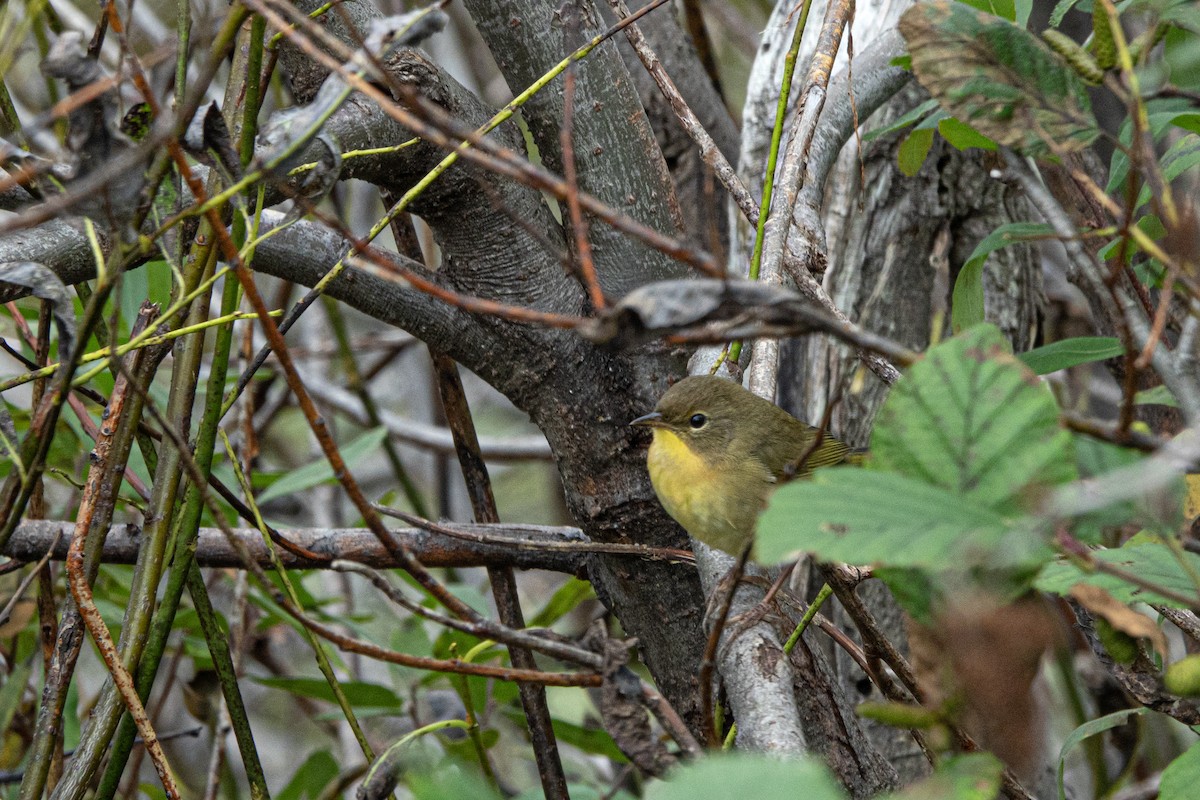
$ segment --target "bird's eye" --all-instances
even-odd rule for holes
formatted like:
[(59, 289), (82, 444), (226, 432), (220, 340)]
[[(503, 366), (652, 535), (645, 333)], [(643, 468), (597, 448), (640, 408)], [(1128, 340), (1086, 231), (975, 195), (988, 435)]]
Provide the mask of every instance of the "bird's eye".
[(704, 427), (708, 420), (707, 416), (702, 413), (698, 413), (691, 416), (689, 420), (689, 424), (692, 429), (699, 429)]

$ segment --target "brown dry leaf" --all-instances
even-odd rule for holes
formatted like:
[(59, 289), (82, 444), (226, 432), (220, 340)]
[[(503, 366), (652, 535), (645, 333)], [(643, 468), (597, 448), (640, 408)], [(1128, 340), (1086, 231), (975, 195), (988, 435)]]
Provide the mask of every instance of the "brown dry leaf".
[(1093, 613), (1102, 617), (1115, 628), (1132, 637), (1148, 639), (1156, 651), (1165, 660), (1168, 654), (1166, 637), (1153, 620), (1118, 600), (1103, 588), (1081, 583), (1071, 588), (1071, 597)]
[(22, 598), (16, 602), (7, 619), (0, 619), (0, 639), (11, 637), (22, 631), (33, 615), (36, 609), (36, 602), (29, 598)]
[(959, 700), (958, 720), (983, 748), (991, 750), (1024, 781), (1034, 778), (1044, 744), (1044, 694), (1036, 685), (1044, 652), (1056, 643), (1059, 631), (1055, 617), (1042, 599), (1033, 595), (1009, 604), (986, 595), (959, 595), (936, 615), (934, 627), (909, 624), (910, 644), (919, 681), (929, 706), (953, 709)]

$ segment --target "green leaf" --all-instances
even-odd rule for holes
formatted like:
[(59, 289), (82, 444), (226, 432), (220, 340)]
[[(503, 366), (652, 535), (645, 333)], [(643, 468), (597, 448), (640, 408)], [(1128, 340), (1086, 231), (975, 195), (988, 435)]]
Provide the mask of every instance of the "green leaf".
[(963, 265), (956, 280), (952, 300), (952, 330), (956, 333), (984, 320), (984, 301), (982, 279), (984, 266), (989, 255), (1004, 247), (1025, 241), (1043, 238), (1053, 232), (1048, 225), (1035, 223), (1011, 223), (999, 227), (979, 243)]
[(995, 141), (979, 132), (974, 128), (953, 117), (947, 117), (938, 122), (938, 130), (947, 141), (959, 151), (974, 148), (994, 151), (998, 148)]
[(1038, 375), (1044, 375), (1075, 366), (1119, 356), (1125, 351), (1116, 337), (1077, 337), (1056, 342), (1019, 354), (1018, 358)]
[(16, 712), (20, 708), (22, 697), (27, 687), (26, 683), (32, 671), (32, 661), (27, 659), (16, 662), (10, 674), (6, 676), (4, 683), (0, 687), (0, 737), (6, 736)]
[(867, 142), (903, 129), (912, 125), (932, 111), (938, 108), (937, 100), (929, 99), (898, 118), (889, 124), (873, 130), (863, 135), (863, 140)]
[(978, 325), (932, 348), (896, 383), (878, 415), (871, 440), (872, 464), (880, 469), (890, 470), (948, 491), (962, 507), (980, 507), (1011, 515), (1021, 512), (1032, 494), (1076, 478), (1070, 435), (1059, 423), (1058, 407), (1046, 387), (1008, 351), (1008, 343), (993, 325)]
[(666, 780), (652, 783), (646, 789), (646, 800), (728, 800), (732, 797), (751, 797), (755, 800), (790, 800), (802, 794), (805, 800), (844, 800), (844, 795), (838, 783), (820, 761), (813, 759), (782, 760), (764, 755), (745, 753), (728, 753), (709, 757), (693, 762), (671, 772)]
[(1178, 402), (1171, 391), (1164, 385), (1160, 385), (1155, 387), (1139, 391), (1134, 395), (1134, 404), (1145, 405), (1164, 405), (1178, 408)]
[(1049, 19), (1049, 25), (1054, 28), (1058, 28), (1061, 24), (1066, 15), (1079, 0), (1059, 0), (1052, 12)]
[[(1095, 560), (1136, 576), (1140, 581), (1169, 590), (1184, 596), (1200, 597), (1193, 575), (1200, 575), (1200, 556), (1187, 552), (1180, 554), (1183, 561), (1166, 545), (1152, 537), (1134, 539), (1119, 548), (1095, 550), (1091, 555)], [(1103, 588), (1120, 601), (1128, 603), (1136, 602), (1180, 606), (1179, 602), (1138, 586), (1116, 575), (1099, 572), (1088, 572), (1070, 560), (1060, 558), (1045, 566), (1034, 582), (1040, 591), (1066, 596), (1075, 585), (1082, 583)]]
[(1171, 118), (1171, 124), (1182, 129), (1196, 133), (1200, 133), (1200, 112), (1191, 111), (1178, 114)]
[(1066, 152), (1080, 150), (1100, 135), (1085, 87), (1074, 71), (1035, 36), (1005, 20), (950, 0), (936, 0), (913, 5), (900, 19), (899, 28), (907, 43), (917, 78), (950, 114), (1000, 144), (1033, 156), (1049, 152), (1048, 140)]
[(1132, 448), (1122, 447), (1107, 441), (1081, 435), (1076, 437), (1075, 450), (1079, 471), (1082, 476), (1091, 478), (1110, 471), (1131, 466), (1144, 458), (1143, 454)]
[[(588, 754), (601, 756), (619, 763), (628, 763), (628, 759), (619, 749), (607, 731), (600, 727), (579, 725), (557, 718), (552, 720), (552, 728), (557, 740), (577, 748)], [(528, 724), (522, 711), (514, 710), (510, 717), (514, 724), (521, 725)]]
[(1196, 743), (1170, 763), (1163, 771), (1159, 788), (1159, 800), (1188, 800), (1195, 797), (1197, 784), (1200, 784), (1200, 743)]
[(1023, 28), (1027, 28), (1029, 19), (1031, 15), (1034, 3), (1034, 0), (1015, 0), (1015, 21), (1017, 25)]
[(896, 567), (876, 567), (873, 571), (873, 575), (885, 583), (905, 612), (918, 624), (934, 627), (938, 624), (935, 615), (942, 598), (939, 588), (927, 573), (919, 569)]
[[(1146, 259), (1135, 266), (1138, 277), (1142, 282), (1155, 288), (1161, 288), (1161, 283), (1165, 270), (1156, 259)], [(1165, 236), (1166, 230), (1161, 221), (1155, 214), (1145, 213), (1136, 220), (1135, 227), (1144, 232), (1151, 241), (1159, 241)], [(1121, 237), (1116, 237), (1102, 247), (1097, 254), (1104, 260), (1115, 259), (1122, 241)], [(1138, 253), (1142, 252), (1142, 246), (1135, 240), (1129, 239), (1126, 243), (1124, 256), (1126, 264), (1130, 264)]]
[(1196, 13), (1194, 3), (1180, 3), (1175, 10), (1175, 14), (1163, 13), (1163, 20), (1176, 15), (1188, 15), (1186, 25), (1183, 18), (1172, 19), (1180, 28), (1168, 30), (1164, 43), (1163, 65), (1168, 70), (1172, 82), (1180, 89), (1195, 91), (1200, 88), (1200, 34), (1200, 14)]
[(1013, 0), (958, 0), (962, 3), (978, 10), (1010, 21), (1015, 21), (1016, 17), (1016, 11)]
[[(334, 479), (333, 471), (328, 461), (322, 458), (301, 467), (290, 471), (274, 482), (258, 496), (257, 501), (261, 504), (273, 499), (308, 489)], [(387, 435), (387, 429), (381, 426), (367, 431), (340, 449), (341, 456), (347, 467), (351, 467), (367, 455), (377, 451)]]
[(1073, 748), (1087, 738), (1106, 731), (1124, 724), (1130, 717), (1149, 713), (1149, 708), (1140, 707), (1114, 712), (1079, 726), (1068, 736), (1061, 749), (1058, 761), (1057, 774), (1058, 800), (1065, 800), (1064, 781), (1064, 771), (1067, 755)]
[(477, 768), (469, 774), (457, 766), (446, 762), (429, 771), (409, 772), (405, 777), (406, 787), (417, 800), (445, 800), (449, 798), (469, 798), (473, 800), (501, 800), (501, 795), (484, 781)]
[[(1173, 125), (1193, 131), (1197, 120), (1193, 118), (1197, 116), (1188, 102), (1182, 99), (1160, 99), (1147, 102), (1148, 115), (1147, 124), (1154, 142), (1158, 142)], [(1124, 148), (1116, 148), (1113, 153), (1110, 168), (1110, 177), (1105, 191), (1114, 195), (1123, 185), (1128, 176), (1130, 164)], [(1130, 146), (1132, 139), (1132, 123), (1127, 119), (1121, 126), (1118, 137), (1121, 144)]]
[[(357, 681), (346, 681), (339, 684), (347, 699), (353, 706), (398, 708), (402, 707), (403, 701), (389, 687)], [(333, 691), (324, 679), (308, 678), (282, 678), (254, 677), (254, 681), (262, 685), (282, 690), (300, 696), (335, 702)]]
[(1049, 554), (1049, 548), (1036, 533), (1031, 520), (1010, 520), (980, 503), (966, 502), (962, 494), (902, 475), (850, 467), (817, 470), (810, 480), (789, 483), (775, 492), (759, 521), (756, 554), (762, 563), (777, 563), (806, 551), (823, 560), (905, 567), (942, 571), (982, 565), (997, 569), (1037, 564)]
[(595, 589), (591, 583), (573, 578), (569, 579), (557, 590), (551, 598), (527, 623), (527, 627), (548, 627), (575, 609), (583, 601), (595, 598)]
[(898, 148), (898, 166), (901, 172), (908, 177), (913, 177), (918, 173), (932, 145), (934, 131), (927, 129), (915, 129), (908, 134)]
[(982, 277), (985, 258), (979, 258), (967, 262), (957, 276), (952, 293), (951, 316), (952, 332), (956, 334), (985, 321), (985, 301)]
[[(1160, 162), (1160, 166), (1165, 182), (1172, 182), (1188, 170), (1200, 165), (1200, 136), (1190, 132), (1174, 143), (1163, 156)], [(1143, 185), (1138, 197), (1137, 207), (1144, 205), (1151, 198), (1151, 186)]]
[(895, 794), (887, 796), (889, 800), (944, 800), (950, 798), (954, 800), (992, 800), (998, 796), (1004, 765), (991, 753), (970, 753), (951, 756), (940, 761), (933, 774)]
[(276, 800), (315, 800), (322, 795), (322, 790), (340, 774), (340, 767), (336, 759), (326, 750), (320, 750), (309, 756), (296, 771), (284, 789), (275, 795)]

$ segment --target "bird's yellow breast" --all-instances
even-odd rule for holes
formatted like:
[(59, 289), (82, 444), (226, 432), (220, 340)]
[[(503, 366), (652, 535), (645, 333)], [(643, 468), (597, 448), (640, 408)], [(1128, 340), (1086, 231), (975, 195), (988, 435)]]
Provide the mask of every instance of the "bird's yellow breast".
[[(735, 470), (726, 469), (701, 457), (678, 435), (669, 429), (655, 428), (648, 456), (648, 471), (657, 495), (666, 511), (686, 529), (692, 537), (730, 553), (739, 554), (753, 537), (755, 522), (768, 490), (768, 477), (746, 464)], [(746, 483), (745, 477), (750, 477), (750, 485), (738, 485)]]

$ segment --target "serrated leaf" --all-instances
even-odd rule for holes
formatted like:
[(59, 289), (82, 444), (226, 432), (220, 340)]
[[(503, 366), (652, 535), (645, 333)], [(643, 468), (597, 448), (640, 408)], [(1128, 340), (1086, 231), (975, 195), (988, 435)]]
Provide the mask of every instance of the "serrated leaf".
[[(1200, 556), (1186, 552), (1181, 555), (1188, 568), (1184, 567), (1179, 558), (1161, 541), (1136, 539), (1119, 548), (1095, 550), (1090, 556), (1095, 560), (1136, 576), (1141, 581), (1173, 592), (1180, 595), (1200, 597), (1193, 574), (1200, 575)], [(1088, 572), (1069, 560), (1059, 559), (1045, 566), (1034, 582), (1039, 590), (1067, 597), (1075, 585), (1082, 583), (1102, 588), (1117, 599), (1127, 603), (1134, 602), (1180, 606), (1179, 602), (1132, 583), (1117, 575), (1099, 572)]]
[(806, 551), (824, 560), (943, 571), (981, 565), (996, 569), (1036, 564), (1050, 552), (1028, 519), (1011, 520), (979, 503), (965, 502), (962, 494), (891, 472), (842, 467), (818, 470), (810, 480), (786, 484), (773, 494), (759, 522), (755, 556), (764, 563), (777, 563)]
[(752, 797), (756, 800), (783, 800), (796, 797), (801, 788), (805, 800), (843, 800), (844, 796), (839, 784), (819, 760), (811, 758), (783, 760), (765, 755), (745, 753), (721, 753), (692, 762), (672, 771), (665, 780), (651, 783), (646, 790), (646, 800), (714, 800), (740, 796)]
[(1184, 753), (1173, 760), (1162, 772), (1158, 796), (1160, 800), (1187, 800), (1195, 796), (1197, 784), (1200, 784), (1200, 742), (1190, 746)]
[[(290, 471), (274, 482), (257, 497), (258, 503), (264, 503), (272, 499), (308, 489), (334, 479), (333, 471), (328, 461), (323, 457), (302, 467)], [(381, 426), (367, 431), (340, 449), (341, 456), (347, 467), (351, 467), (365, 456), (377, 450), (387, 434), (387, 429)]]
[(898, 26), (908, 45), (917, 79), (950, 114), (1000, 144), (1030, 155), (1040, 155), (1049, 151), (1048, 140), (1066, 152), (1080, 150), (1100, 135), (1084, 85), (1075, 73), (1037, 38), (1012, 23), (951, 0), (935, 0), (914, 5), (902, 16)]
[(1077, 337), (1056, 342), (1019, 354), (1018, 358), (1038, 375), (1044, 375), (1075, 366), (1119, 356), (1125, 351), (1116, 337)]
[(900, 144), (897, 155), (898, 167), (905, 176), (912, 177), (918, 174), (932, 145), (933, 139), (933, 130), (917, 128), (910, 132)]
[(1041, 490), (1076, 478), (1070, 435), (1060, 424), (1057, 404), (1041, 382), (1008, 352), (1008, 344), (996, 327), (987, 324), (976, 326), (930, 349), (896, 384), (880, 410), (871, 439), (872, 460), (875, 465), (945, 489), (959, 496), (961, 505), (978, 505), (1004, 513), (1020, 512), (1030, 490)]

